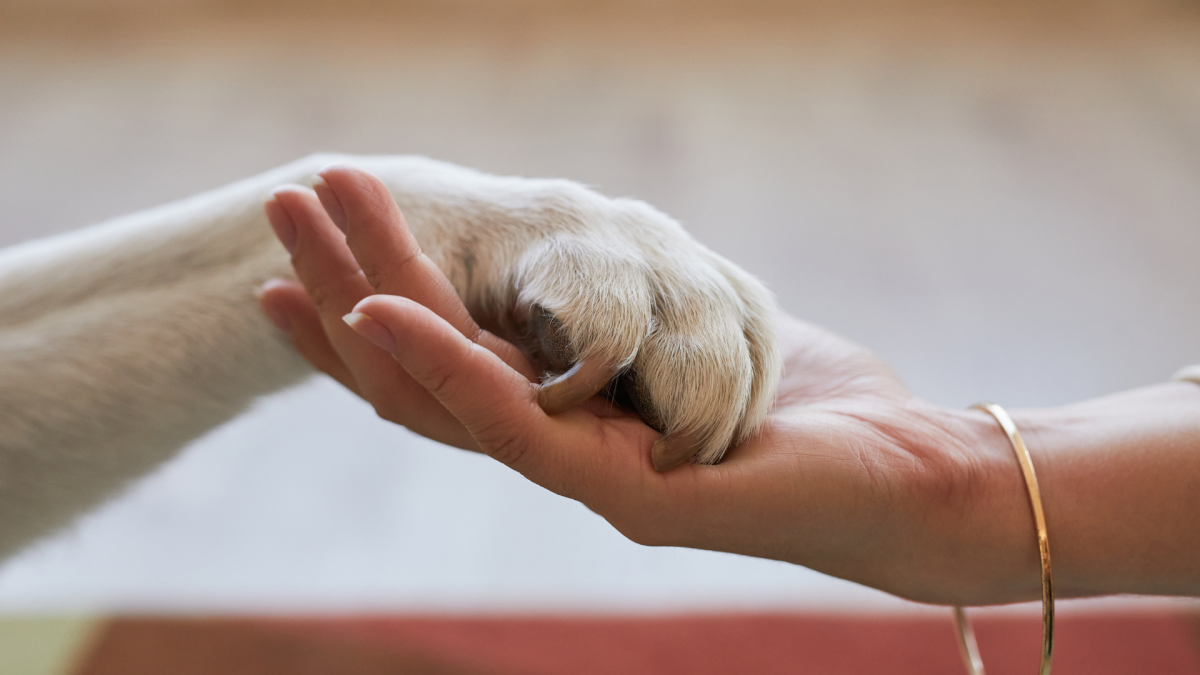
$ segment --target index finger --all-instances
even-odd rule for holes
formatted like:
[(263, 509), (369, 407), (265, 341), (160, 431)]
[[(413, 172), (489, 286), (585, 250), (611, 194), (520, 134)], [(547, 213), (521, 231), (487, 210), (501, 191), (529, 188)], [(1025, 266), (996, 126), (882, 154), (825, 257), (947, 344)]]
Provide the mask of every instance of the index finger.
[(469, 313), (449, 279), (422, 251), (389, 189), (379, 178), (361, 169), (335, 164), (320, 170), (314, 189), (329, 215), (346, 235), (346, 242), (366, 278), (377, 293), (406, 297), (428, 308), (451, 325), (462, 335), (491, 351), (531, 381), (535, 376), (522, 354), (509, 343), (481, 329)]

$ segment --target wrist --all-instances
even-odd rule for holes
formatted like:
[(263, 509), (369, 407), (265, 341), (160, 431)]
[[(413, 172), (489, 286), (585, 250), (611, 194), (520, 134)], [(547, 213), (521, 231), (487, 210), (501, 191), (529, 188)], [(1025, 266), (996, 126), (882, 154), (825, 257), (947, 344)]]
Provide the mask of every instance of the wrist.
[(1040, 598), (1040, 567), (1035, 526), (1021, 470), (1003, 428), (984, 411), (943, 408), (915, 400), (906, 406), (922, 431), (914, 444), (917, 455), (925, 460), (926, 469), (912, 489), (921, 495), (919, 510), (906, 520), (916, 528), (905, 533), (906, 546), (920, 553), (911, 564), (894, 570), (906, 578), (897, 580), (898, 594), (915, 600), (939, 604), (972, 605), (1001, 604)]
[[(1040, 487), (1046, 518), (1056, 593), (1060, 597), (1080, 597), (1122, 593), (1173, 595), (1200, 595), (1200, 573), (1193, 562), (1200, 559), (1200, 505), (1200, 386), (1176, 381), (1058, 408), (1013, 410), (1009, 411), (1029, 450)], [(1018, 462), (1006, 435), (994, 418), (981, 411), (945, 410), (942, 425), (955, 431), (968, 462), (975, 467), (970, 498), (962, 501), (963, 516), (945, 529), (958, 571), (946, 575), (939, 590), (951, 594), (944, 602), (960, 604), (990, 604), (1034, 600), (1038, 598), (1040, 577), (1035, 524)]]
[[(961, 599), (953, 604), (968, 605), (999, 604), (1037, 600), (1041, 593), (1041, 569), (1036, 524), (1021, 466), (1008, 436), (995, 417), (982, 409), (953, 411), (960, 420), (970, 460), (978, 466), (978, 480), (964, 510), (963, 531), (970, 533), (968, 541), (978, 549), (968, 554), (973, 564), (965, 568), (974, 578), (965, 579)], [(1031, 447), (1035, 470), (1041, 482), (1041, 462)], [(1016, 421), (1018, 429), (1029, 446), (1025, 429), (1020, 421)]]

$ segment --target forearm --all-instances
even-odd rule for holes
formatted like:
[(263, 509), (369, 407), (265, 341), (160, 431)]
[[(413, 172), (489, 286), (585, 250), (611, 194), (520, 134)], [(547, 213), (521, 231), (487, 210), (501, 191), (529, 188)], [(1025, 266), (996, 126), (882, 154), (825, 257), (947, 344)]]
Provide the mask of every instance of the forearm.
[(1015, 419), (1025, 435), (1038, 468), (1050, 534), (1056, 584), (1062, 596), (1125, 593), (1200, 596), (1200, 385), (1173, 381), (1053, 410), (1020, 412)]
[[(1047, 520), (1056, 596), (1075, 597), (1113, 594), (1200, 595), (1200, 450), (1200, 385), (1184, 382), (1170, 382), (1058, 408), (1014, 410), (1011, 414), (1029, 449), (1036, 470)], [(994, 510), (1005, 522), (996, 524), (996, 574), (992, 602), (1038, 598), (1040, 577), (1034, 526), (1016, 459), (996, 463), (986, 508)], [(978, 443), (993, 457), (1012, 452), (1000, 427), (986, 415), (977, 420)]]

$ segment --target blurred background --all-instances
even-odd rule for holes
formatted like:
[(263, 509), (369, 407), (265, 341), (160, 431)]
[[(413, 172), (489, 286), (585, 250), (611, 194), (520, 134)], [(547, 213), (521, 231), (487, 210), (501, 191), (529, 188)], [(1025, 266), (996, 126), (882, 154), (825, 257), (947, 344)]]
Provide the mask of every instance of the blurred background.
[[(331, 3), (176, 0), (0, 0), (0, 246), (47, 236), (213, 188), (317, 151), (421, 154), (498, 173), (573, 178), (609, 194), (643, 198), (679, 219), (700, 241), (764, 279), (787, 310), (873, 348), (921, 397), (957, 407), (986, 397), (1012, 407), (1057, 405), (1164, 380), (1200, 355), (1200, 8), (1195, 1), (1024, 2), (944, 1), (677, 2), (449, 0)], [(196, 442), (173, 461), (76, 525), (0, 565), (0, 615), (147, 613), (177, 614), (790, 612), (904, 614), (935, 611), (793, 566), (714, 553), (637, 547), (581, 506), (548, 493), (487, 459), (438, 446), (375, 418), (371, 409), (326, 379), (260, 401), (252, 412)], [(1075, 607), (1191, 607), (1186, 601), (1100, 601)]]

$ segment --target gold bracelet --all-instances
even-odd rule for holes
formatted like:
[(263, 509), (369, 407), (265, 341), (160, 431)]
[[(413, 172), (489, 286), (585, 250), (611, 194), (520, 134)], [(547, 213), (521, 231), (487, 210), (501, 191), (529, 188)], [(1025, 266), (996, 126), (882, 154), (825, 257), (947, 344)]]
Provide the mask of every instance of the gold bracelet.
[(1200, 365), (1194, 365), (1189, 367), (1185, 367), (1174, 375), (1172, 379), (1178, 381), (1189, 381), (1200, 385)]
[[(1001, 406), (988, 402), (982, 402), (971, 407), (987, 412), (997, 420), (1007, 435), (1021, 467), (1034, 517), (1040, 555), (1043, 614), (1043, 641), (1039, 675), (1049, 675), (1053, 648), (1054, 602), (1051, 564), (1046, 524), (1037, 480), (1029, 453), (1012, 419)], [(973, 630), (962, 607), (955, 606), (954, 613), (960, 649), (967, 671), (971, 675), (984, 675), (983, 665), (979, 655)]]

